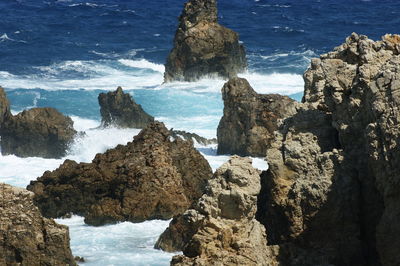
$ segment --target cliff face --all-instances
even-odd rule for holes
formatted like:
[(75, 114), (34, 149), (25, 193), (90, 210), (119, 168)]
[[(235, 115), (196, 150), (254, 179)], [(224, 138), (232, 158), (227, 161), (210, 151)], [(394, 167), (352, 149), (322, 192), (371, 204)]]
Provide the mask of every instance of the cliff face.
[(266, 154), (266, 150), (272, 140), (274, 142), (274, 133), (282, 119), (295, 113), (298, 103), (286, 96), (282, 96), (277, 94), (259, 94), (255, 92), (246, 79), (240, 78), (232, 78), (222, 87), (222, 96), (224, 103), (224, 112), (217, 129), (218, 150), (217, 154), (235, 154), (243, 156), (255, 156), (264, 157)]
[(182, 213), (196, 200), (202, 195), (206, 181), (212, 176), (211, 167), (198, 151), (194, 149), (192, 143), (181, 139), (173, 139), (169, 130), (160, 122), (151, 123), (137, 135), (134, 140), (126, 145), (120, 145), (102, 154), (97, 154), (92, 163), (78, 163), (67, 159), (59, 168), (52, 172), (47, 171), (36, 181), (32, 181), (28, 188), (35, 193), (35, 202), (46, 217), (59, 217), (71, 212), (85, 216), (85, 222), (94, 225), (99, 225), (121, 221), (139, 222), (150, 219), (169, 219), (178, 214)]
[(267, 159), (270, 168), (263, 176), (263, 188), (259, 198), (259, 207), (258, 218), (266, 225), (269, 244), (292, 245), (286, 257), (289, 261), (307, 265), (326, 263), (337, 265), (398, 265), (400, 261), (400, 242), (396, 236), (400, 231), (400, 207), (399, 195), (400, 189), (400, 87), (399, 76), (400, 60), (399, 51), (400, 37), (396, 35), (385, 35), (382, 41), (375, 42), (362, 35), (352, 34), (344, 43), (333, 51), (313, 60), (310, 67), (304, 75), (305, 83), (304, 104), (298, 113), (285, 120), (282, 126), (276, 133), (276, 139), (267, 151)]
[(143, 128), (154, 121), (154, 118), (145, 112), (140, 105), (135, 102), (132, 98), (130, 94), (124, 93), (121, 87), (118, 87), (116, 91), (112, 92), (104, 93), (99, 93), (98, 99), (100, 107), (100, 111), (102, 119), (102, 126), (108, 127), (112, 125), (123, 128)]
[(4, 184), (0, 184), (0, 250), (0, 265), (21, 265), (25, 266), (54, 265), (76, 265), (73, 258), (69, 245), (69, 232), (66, 226), (57, 224), (51, 219), (47, 219), (42, 217), (37, 207), (33, 205), (33, 193), (26, 190), (14, 187)]
[(179, 25), (174, 38), (174, 46), (167, 59), (164, 79), (166, 82), (176, 80), (193, 81), (205, 76), (216, 75), (225, 78), (229, 78), (234, 76), (245, 69), (247, 64), (246, 61), (244, 48), (239, 42), (239, 38), (237, 33), (218, 24), (217, 19), (217, 5), (216, 0), (190, 0), (185, 5), (179, 20)]
[(255, 219), (257, 196), (260, 190), (260, 180), (259, 171), (253, 168), (250, 159), (234, 156), (216, 171), (213, 178), (209, 180), (205, 194), (198, 200), (193, 209), (190, 209), (183, 214), (174, 218), (169, 227), (159, 238), (156, 247), (168, 251), (183, 250), (183, 256), (174, 256), (170, 265), (277, 265), (274, 260), (277, 247), (267, 247), (264, 227)]

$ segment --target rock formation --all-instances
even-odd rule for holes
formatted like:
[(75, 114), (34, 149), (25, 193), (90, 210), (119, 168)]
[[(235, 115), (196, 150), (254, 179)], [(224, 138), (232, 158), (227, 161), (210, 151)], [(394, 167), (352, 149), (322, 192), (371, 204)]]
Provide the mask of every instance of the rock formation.
[(9, 102), (6, 96), (4, 89), (1, 86), (0, 89), (0, 133), (1, 131), (3, 122), (10, 116), (11, 116), (10, 107)]
[(108, 127), (112, 125), (123, 128), (143, 128), (154, 121), (154, 118), (146, 113), (139, 104), (136, 103), (132, 98), (130, 94), (124, 93), (121, 87), (118, 87), (116, 91), (112, 92), (104, 93), (99, 93), (98, 99), (100, 107), (100, 111), (102, 119), (102, 126)]
[(14, 116), (10, 112), (10, 108), (4, 90), (0, 87), (0, 122), (1, 150), (2, 154), (14, 154), (21, 157), (28, 157), (33, 156), (49, 158), (59, 158), (64, 156), (69, 145), (77, 132), (73, 128), (73, 121), (68, 117), (63, 115), (54, 108), (35, 108), (24, 111)]
[(45, 217), (60, 217), (70, 212), (84, 216), (86, 224), (99, 225), (121, 221), (139, 222), (150, 219), (170, 219), (175, 215), (183, 213), (190, 205), (202, 195), (206, 181), (212, 176), (211, 167), (198, 151), (194, 149), (192, 143), (179, 138), (173, 139), (170, 133), (162, 123), (154, 122), (141, 131), (133, 140), (126, 145), (120, 145), (102, 154), (97, 154), (91, 163), (77, 163), (67, 159), (59, 168), (52, 172), (48, 171), (36, 181), (32, 181), (28, 188), (36, 194), (35, 201)]
[(274, 259), (278, 247), (267, 247), (265, 229), (259, 222), (255, 220), (257, 196), (260, 190), (260, 172), (251, 166), (251, 159), (234, 156), (216, 171), (213, 178), (209, 180), (206, 192), (198, 201), (193, 209), (189, 209), (183, 214), (174, 218), (169, 227), (160, 237), (155, 246), (167, 251), (174, 251), (183, 250), (183, 255), (174, 256), (170, 265), (276, 265)]
[(177, 80), (193, 81), (205, 76), (216, 75), (225, 78), (235, 77), (237, 73), (245, 70), (247, 64), (243, 45), (240, 44), (238, 34), (233, 31), (218, 24), (217, 19), (217, 5), (216, 0), (190, 0), (185, 5), (182, 13), (179, 19), (179, 25), (174, 38), (174, 46), (167, 59), (164, 77), (165, 82)]
[(277, 94), (257, 94), (246, 80), (242, 78), (233, 78), (223, 85), (222, 91), (222, 95), (224, 103), (224, 113), (217, 130), (218, 148), (217, 154), (235, 154), (243, 156), (254, 156), (265, 157), (266, 150), (271, 141), (274, 141), (274, 133), (282, 119), (291, 115), (295, 114), (298, 103), (286, 96), (282, 96)]
[(33, 193), (26, 190), (0, 183), (0, 265), (30, 265), (34, 266), (45, 265), (76, 265), (73, 258), (69, 245), (69, 236), (68, 227), (58, 224), (52, 219), (43, 218), (38, 209), (33, 203)]
[(194, 133), (192, 133), (180, 130), (175, 130), (171, 129), (171, 133), (172, 137), (176, 138), (179, 137), (185, 140), (196, 142), (201, 145), (205, 146), (218, 143), (217, 142), (217, 139), (213, 138), (214, 139), (208, 139), (200, 136)]
[(285, 120), (282, 126), (276, 133), (276, 138), (267, 150), (267, 160), (270, 168), (263, 176), (258, 208), (258, 218), (266, 226), (268, 244), (281, 246), (281, 260), (291, 265), (400, 265), (400, 222), (400, 138), (400, 35), (385, 35), (382, 41), (375, 42), (362, 35), (352, 34), (343, 45), (311, 62), (311, 66), (304, 75), (305, 82), (304, 103), (297, 114)]

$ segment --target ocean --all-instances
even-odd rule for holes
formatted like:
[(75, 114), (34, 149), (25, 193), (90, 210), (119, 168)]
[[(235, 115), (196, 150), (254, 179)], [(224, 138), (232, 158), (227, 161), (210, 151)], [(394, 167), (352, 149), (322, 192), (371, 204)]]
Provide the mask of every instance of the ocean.
[[(170, 49), (184, 0), (157, 0), (153, 1), (135, 0), (94, 0), (90, 1), (74, 0), (0, 0), (0, 86), (4, 87), (11, 102), (12, 112), (16, 113), (26, 108), (50, 106), (73, 118), (77, 130), (86, 131), (87, 135), (77, 140), (70, 148), (67, 158), (82, 162), (90, 162), (95, 154), (130, 141), (139, 129), (99, 129), (100, 117), (97, 95), (101, 92), (114, 90), (119, 86), (131, 94), (144, 110), (172, 128), (194, 132), (202, 136), (211, 138), (216, 136), (216, 129), (223, 112), (223, 104), (220, 91), (225, 80), (205, 79), (193, 83), (177, 82), (162, 84), (165, 60)], [(300, 101), (303, 89), (302, 73), (306, 70), (312, 58), (329, 51), (344, 42), (345, 38), (353, 32), (366, 35), (373, 39), (378, 39), (386, 33), (396, 33), (400, 24), (400, 2), (380, 0), (305, 0), (301, 1), (257, 0), (219, 0), (219, 23), (238, 32), (246, 50), (249, 65), (247, 73), (241, 73), (258, 93), (281, 93)], [(82, 217), (74, 216), (69, 219), (56, 219), (70, 227), (71, 247), (74, 255), (84, 257), (86, 261), (83, 265), (168, 265), (172, 255), (152, 248), (158, 236), (168, 226), (168, 221), (151, 221), (135, 224), (127, 222), (100, 227), (85, 226)], [(65, 159), (22, 158), (0, 155), (0, 181), (23, 188), (45, 171), (57, 168)], [(207, 147), (197, 147), (207, 159), (214, 170), (228, 159), (228, 155), (216, 156), (216, 145)], [(254, 164), (261, 169), (266, 169), (267, 164), (259, 157)]]

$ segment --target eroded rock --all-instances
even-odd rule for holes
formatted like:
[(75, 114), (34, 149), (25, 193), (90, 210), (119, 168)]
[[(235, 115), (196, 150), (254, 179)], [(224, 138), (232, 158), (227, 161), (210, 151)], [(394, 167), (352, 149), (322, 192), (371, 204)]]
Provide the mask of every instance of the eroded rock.
[(38, 209), (33, 203), (33, 193), (27, 190), (0, 183), (0, 249), (0, 265), (30, 265), (34, 266), (45, 265), (76, 265), (69, 246), (69, 234), (68, 227), (58, 224), (52, 219), (43, 218)]
[(251, 159), (234, 156), (216, 171), (213, 178), (208, 181), (206, 193), (198, 200), (193, 209), (189, 209), (183, 214), (174, 218), (167, 229), (160, 237), (155, 246), (167, 251), (174, 251), (183, 250), (183, 255), (174, 256), (170, 265), (276, 265), (275, 257), (278, 251), (278, 247), (267, 246), (265, 231), (264, 227), (255, 219), (257, 196), (260, 190), (260, 172), (252, 167)]
[(70, 212), (85, 216), (85, 222), (94, 225), (124, 221), (140, 222), (151, 219), (169, 219), (178, 214), (182, 213), (196, 200), (202, 195), (206, 181), (212, 176), (211, 168), (208, 163), (198, 151), (194, 149), (192, 143), (179, 138), (173, 139), (169, 131), (161, 122), (154, 122), (141, 131), (133, 140), (126, 145), (120, 145), (101, 154), (97, 154), (91, 163), (77, 163), (67, 159), (59, 168), (52, 172), (47, 171), (36, 181), (32, 181), (28, 188), (36, 193), (35, 202), (46, 217), (60, 217)]
[(179, 25), (174, 38), (174, 46), (167, 59), (164, 79), (166, 82), (176, 80), (193, 81), (205, 76), (219, 76), (224, 78), (228, 78), (236, 76), (236, 74), (245, 70), (247, 63), (244, 48), (239, 42), (239, 37), (237, 33), (218, 24), (217, 19), (217, 5), (216, 0), (190, 0), (185, 5), (179, 20)]
[(116, 91), (112, 92), (104, 93), (99, 93), (98, 99), (100, 107), (100, 111), (102, 119), (102, 126), (106, 127), (113, 125), (117, 127), (126, 128), (144, 128), (150, 123), (154, 122), (154, 118), (148, 114), (142, 109), (141, 105), (137, 104), (133, 99), (130, 94), (124, 93), (121, 87), (118, 87)]
[(385, 35), (382, 41), (373, 41), (362, 35), (352, 34), (343, 45), (311, 62), (311, 66), (304, 75), (305, 83), (304, 102), (298, 113), (285, 120), (282, 126), (276, 133), (276, 139), (267, 150), (268, 172), (263, 174), (263, 188), (260, 195), (258, 217), (266, 227), (269, 244), (280, 245), (282, 253), (286, 252), (286, 262), (292, 265), (398, 265), (400, 261), (400, 242), (396, 236), (400, 233), (400, 224), (394, 221), (400, 220), (400, 110), (400, 72), (399, 35)]
[(65, 155), (77, 132), (73, 129), (73, 120), (69, 117), (65, 116), (53, 108), (33, 108), (22, 112), (14, 116), (10, 112), (9, 106), (3, 90), (1, 89), (0, 93), (1, 95), (0, 111), (3, 115), (0, 114), (0, 122), (2, 122), (0, 127), (1, 145), (1, 151), (3, 155), (14, 154), (20, 157), (28, 157), (61, 158)]
[(223, 85), (222, 91), (222, 95), (224, 103), (224, 113), (218, 126), (217, 134), (218, 144), (218, 154), (235, 154), (243, 156), (249, 156), (264, 157), (268, 146), (274, 139), (274, 131), (277, 130), (279, 124), (282, 119), (291, 115), (295, 114), (298, 103), (286, 96), (282, 96), (277, 94), (259, 94), (255, 92), (246, 79), (240, 78), (233, 78)]

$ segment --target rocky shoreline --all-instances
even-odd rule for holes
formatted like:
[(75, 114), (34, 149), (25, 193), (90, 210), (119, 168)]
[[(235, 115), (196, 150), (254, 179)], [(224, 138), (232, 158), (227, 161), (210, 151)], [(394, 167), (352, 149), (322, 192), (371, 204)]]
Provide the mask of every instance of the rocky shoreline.
[[(55, 171), (47, 171), (24, 190), (0, 183), (0, 265), (76, 265), (70, 249), (68, 228), (57, 224), (51, 219), (72, 214), (84, 215), (86, 224), (97, 226), (125, 221), (138, 222), (154, 219), (173, 219), (154, 247), (169, 252), (183, 251), (172, 258), (172, 265), (400, 265), (400, 90), (400, 36), (387, 34), (379, 42), (354, 33), (343, 44), (313, 60), (304, 75), (304, 96), (301, 103), (277, 94), (257, 94), (245, 79), (235, 76), (246, 67), (244, 49), (239, 43), (237, 34), (217, 23), (216, 0), (190, 0), (184, 7), (172, 50), (166, 62), (165, 81), (181, 80), (193, 81), (209, 74), (229, 79), (221, 90), (225, 110), (218, 126), (217, 140), (208, 140), (192, 133), (170, 129), (147, 113), (120, 86), (116, 91), (98, 95), (103, 127), (144, 128), (132, 141), (96, 155), (90, 164), (67, 160)], [(4, 90), (0, 87), (0, 132), (2, 153), (50, 158), (62, 158), (76, 135), (72, 120), (51, 108), (34, 108), (13, 116)], [(213, 173), (208, 162), (194, 146), (195, 142), (206, 145), (218, 142), (218, 154), (233, 154), (231, 158)], [(265, 157), (270, 167), (262, 172), (252, 167), (250, 159), (239, 156)]]

